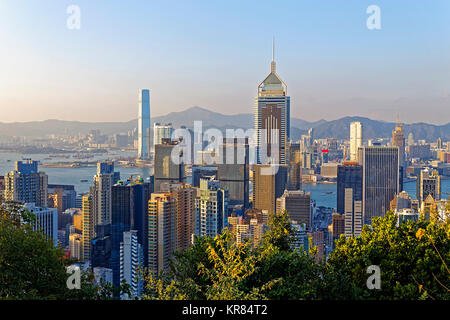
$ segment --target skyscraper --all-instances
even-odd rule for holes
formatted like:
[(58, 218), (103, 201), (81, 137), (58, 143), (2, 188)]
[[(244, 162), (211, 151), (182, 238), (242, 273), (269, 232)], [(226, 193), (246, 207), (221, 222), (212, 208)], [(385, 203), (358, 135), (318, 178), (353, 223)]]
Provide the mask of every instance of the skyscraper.
[(270, 214), (274, 214), (276, 211), (276, 204), (277, 198), (281, 197), (286, 189), (287, 185), (287, 173), (288, 169), (286, 165), (274, 166), (276, 165), (253, 165), (253, 208), (263, 210), (267, 210)]
[(363, 222), (362, 201), (358, 200), (358, 196), (355, 196), (356, 189), (351, 188), (344, 188), (344, 207), (343, 211), (344, 219), (344, 226), (345, 236), (348, 237), (354, 236), (359, 237), (362, 231)]
[(392, 131), (392, 139), (391, 143), (393, 147), (394, 146), (398, 147), (399, 151), (399, 165), (402, 169), (401, 168), (402, 172), (404, 172), (405, 164), (405, 141), (404, 134), (401, 123), (397, 122), (397, 124), (395, 128), (396, 129)]
[(343, 165), (338, 166), (337, 183), (337, 212), (341, 214), (345, 213), (345, 189), (350, 188), (352, 189), (353, 201), (362, 201), (362, 192), (363, 172), (362, 167), (355, 162), (344, 162)]
[[(112, 229), (112, 233), (111, 268), (113, 272), (113, 285), (120, 285), (120, 244), (123, 240), (124, 231), (136, 230), (139, 243), (142, 247), (144, 258), (148, 256), (148, 217), (147, 213), (148, 207), (148, 202), (152, 188), (151, 183), (145, 182), (141, 179), (135, 179), (131, 178), (126, 181), (118, 181), (112, 188), (112, 217), (111, 221)], [(144, 260), (143, 268), (147, 266), (147, 261)]]
[(162, 143), (163, 139), (171, 139), (172, 131), (173, 131), (172, 124), (170, 123), (163, 125), (159, 123), (154, 123), (153, 132), (154, 139), (153, 140), (153, 149), (155, 149), (155, 145), (160, 144)]
[(148, 204), (148, 269), (154, 277), (161, 271), (167, 271), (169, 267), (169, 260), (176, 249), (176, 208), (173, 196), (169, 193), (153, 193)]
[(242, 205), (247, 209), (249, 205), (249, 147), (247, 138), (243, 139), (238, 138), (230, 139), (225, 138), (222, 145), (219, 146), (219, 157), (222, 162), (218, 164), (217, 179), (221, 184), (221, 188), (228, 190), (229, 202), (229, 206)]
[(440, 200), (441, 192), (441, 180), (439, 174), (437, 170), (433, 170), (425, 169), (426, 170), (421, 170), (417, 180), (417, 198), (419, 201), (419, 208), (421, 208), (422, 204), (430, 194), (434, 200)]
[(24, 162), (22, 161), (16, 161), (15, 170), (8, 173), (5, 177), (5, 201), (16, 201), (26, 203), (33, 203), (38, 207), (47, 207), (48, 187), (48, 176), (43, 172), (38, 172), (38, 161), (33, 161), (29, 159)]
[(358, 151), (358, 150), (362, 145), (362, 124), (359, 122), (351, 122), (350, 127), (350, 161), (357, 161)]
[(372, 218), (378, 216), (384, 216), (390, 207), (390, 203), (393, 199), (395, 195), (401, 191), (401, 186), (399, 152), (398, 147), (371, 146), (360, 148), (360, 154), (359, 159), (360, 163), (363, 167), (363, 219), (364, 224), (371, 224)]
[(184, 163), (182, 161), (183, 153), (178, 154), (179, 158), (179, 163), (174, 162), (172, 158), (172, 152), (177, 146), (179, 142), (177, 141), (170, 141), (170, 139), (163, 139), (162, 144), (155, 145), (154, 180), (154, 192), (161, 192), (161, 183), (172, 183), (185, 182), (186, 178), (185, 173)]
[[(276, 72), (276, 64), (274, 60), (274, 46), (273, 44), (272, 53), (271, 71), (269, 74), (258, 87), (258, 94), (255, 100), (254, 125), (256, 133), (256, 141), (257, 163), (268, 163), (265, 159), (270, 159), (279, 158), (275, 164), (286, 164), (288, 160), (286, 153), (290, 137), (290, 98), (287, 94), (287, 86), (279, 77)], [(279, 151), (279, 155), (274, 155), (272, 151), (274, 145), (278, 145)]]
[(287, 210), (290, 220), (298, 224), (304, 224), (306, 229), (306, 230), (310, 230), (312, 225), (311, 198), (310, 194), (305, 192), (301, 190), (290, 191), (286, 190), (281, 197), (277, 198), (277, 207), (276, 212), (278, 213), (283, 210)]
[(150, 90), (144, 89), (139, 92), (139, 101), (138, 124), (138, 159), (149, 159), (150, 155)]
[(196, 189), (190, 185), (185, 183), (178, 183), (170, 185), (170, 192), (173, 196), (176, 215), (175, 227), (176, 237), (176, 246), (177, 250), (187, 250), (191, 244), (192, 235), (195, 233), (195, 205)]
[(363, 221), (362, 220), (362, 202), (363, 172), (363, 168), (355, 162), (344, 162), (344, 165), (338, 166), (337, 185), (337, 212), (343, 215), (344, 221), (344, 232), (347, 238), (353, 235), (359, 236), (362, 230)]
[(289, 162), (288, 185), (288, 190), (301, 190), (301, 161), (302, 155), (301, 150), (300, 143), (290, 143), (288, 152), (289, 156)]

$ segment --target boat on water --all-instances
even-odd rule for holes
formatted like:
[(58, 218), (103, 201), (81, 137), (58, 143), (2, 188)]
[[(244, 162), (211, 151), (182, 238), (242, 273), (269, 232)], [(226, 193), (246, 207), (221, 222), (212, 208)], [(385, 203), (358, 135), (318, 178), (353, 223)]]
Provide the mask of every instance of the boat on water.
[(333, 194), (333, 191), (327, 191), (326, 194)]
[(88, 182), (88, 180), (86, 179), (81, 179), (80, 182)]

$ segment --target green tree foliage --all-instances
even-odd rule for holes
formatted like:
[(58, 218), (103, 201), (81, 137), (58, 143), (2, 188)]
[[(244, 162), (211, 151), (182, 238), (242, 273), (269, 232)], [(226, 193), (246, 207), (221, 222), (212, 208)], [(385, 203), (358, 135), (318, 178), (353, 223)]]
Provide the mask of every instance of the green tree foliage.
[[(396, 216), (390, 212), (384, 217), (374, 219), (371, 226), (364, 226), (361, 236), (346, 238), (341, 236), (327, 262), (315, 260), (315, 249), (310, 247), (308, 251), (293, 249), (295, 235), (287, 213), (283, 211), (270, 217), (268, 229), (259, 245), (253, 247), (252, 242), (237, 244), (229, 230), (215, 237), (196, 237), (194, 245), (184, 251), (176, 252), (168, 270), (155, 276), (143, 270), (141, 275), (146, 283), (143, 299), (177, 300), (182, 299), (202, 300), (225, 299), (235, 300), (258, 299), (306, 299), (310, 300), (321, 299), (449, 299), (450, 275), (449, 269), (450, 249), (450, 232), (448, 220), (433, 219), (429, 221), (407, 222), (397, 225)], [(104, 284), (94, 285), (91, 274), (82, 275), (81, 290), (68, 290), (66, 286), (67, 276), (65, 267), (73, 262), (64, 257), (62, 250), (53, 246), (42, 234), (32, 231), (30, 224), (36, 218), (28, 212), (0, 207), (0, 299), (111, 299), (119, 294), (128, 292), (127, 285), (116, 288)], [(372, 265), (380, 266), (381, 273), (381, 289), (368, 289), (366, 283), (369, 276), (366, 269)]]
[(352, 298), (352, 288), (345, 276), (339, 273), (333, 272), (332, 268), (322, 264), (318, 264), (306, 252), (292, 249), (292, 243), (296, 239), (286, 211), (270, 217), (269, 228), (260, 245), (254, 248), (249, 242), (238, 244), (232, 240), (232, 236), (229, 231), (214, 238), (209, 237), (197, 238), (194, 245), (184, 252), (177, 252), (171, 264), (170, 271), (157, 276), (147, 275), (145, 279), (147, 283), (144, 299), (219, 299), (235, 300), (258, 299), (314, 299), (340, 297)]
[[(365, 225), (361, 237), (345, 239), (343, 235), (337, 242), (336, 249), (331, 253), (328, 264), (336, 269), (340, 270), (349, 276), (357, 289), (360, 297), (364, 299), (450, 299), (449, 287), (450, 283), (450, 274), (448, 268), (450, 257), (450, 235), (448, 222), (430, 222), (422, 219), (417, 222), (403, 222), (397, 228), (396, 217), (392, 212), (388, 212), (384, 218), (375, 218), (371, 226)], [(370, 265), (376, 265), (380, 267), (381, 275), (381, 290), (369, 290), (365, 284), (369, 275), (365, 272)]]
[(290, 222), (288, 213), (286, 210), (282, 210), (279, 214), (271, 214), (269, 217), (268, 228), (270, 229), (263, 235), (263, 246), (267, 247), (271, 245), (278, 248), (282, 251), (289, 251), (292, 247), (292, 245), (295, 240), (295, 235), (293, 231), (292, 223)]
[(83, 272), (81, 279), (81, 289), (68, 290), (66, 283), (68, 276), (65, 267), (73, 262), (65, 257), (63, 251), (59, 248), (54, 247), (52, 241), (48, 240), (39, 232), (33, 231), (30, 223), (34, 222), (35, 218), (33, 214), (17, 206), (0, 206), (0, 299), (95, 299), (99, 297), (99, 288), (93, 285), (92, 276)]

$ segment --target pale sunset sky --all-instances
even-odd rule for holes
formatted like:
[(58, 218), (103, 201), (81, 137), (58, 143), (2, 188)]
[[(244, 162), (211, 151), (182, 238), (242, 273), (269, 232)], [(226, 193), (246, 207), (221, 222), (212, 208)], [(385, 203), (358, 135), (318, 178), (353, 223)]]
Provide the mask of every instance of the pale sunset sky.
[[(287, 85), (291, 101), (291, 116), (310, 121), (322, 119), (331, 120), (346, 116), (363, 116), (379, 120), (394, 121), (397, 112), (403, 122), (426, 122), (440, 124), (450, 122), (450, 0), (348, 0), (294, 1), (212, 0), (199, 1), (39, 0), (0, 0), (0, 122), (33, 121), (49, 119), (89, 121), (126, 121), (137, 118), (139, 88), (151, 89), (151, 112), (153, 117), (196, 106), (227, 114), (252, 113), (257, 87), (270, 70), (272, 39), (275, 35), (277, 72)], [(368, 5), (378, 5), (381, 11), (381, 30), (369, 30), (366, 25)], [(67, 28), (68, 5), (77, 5), (81, 9), (80, 30)]]

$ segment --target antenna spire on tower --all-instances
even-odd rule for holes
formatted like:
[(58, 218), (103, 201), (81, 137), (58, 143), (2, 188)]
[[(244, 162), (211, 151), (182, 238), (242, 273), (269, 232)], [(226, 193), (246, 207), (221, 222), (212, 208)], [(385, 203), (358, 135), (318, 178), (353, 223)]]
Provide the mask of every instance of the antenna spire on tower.
[(273, 35), (272, 44), (272, 54), (271, 71), (273, 73), (275, 73), (276, 69), (275, 58), (275, 38)]
[(272, 61), (275, 61), (275, 38), (273, 35), (272, 44)]

